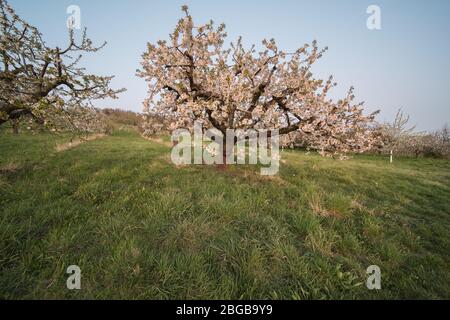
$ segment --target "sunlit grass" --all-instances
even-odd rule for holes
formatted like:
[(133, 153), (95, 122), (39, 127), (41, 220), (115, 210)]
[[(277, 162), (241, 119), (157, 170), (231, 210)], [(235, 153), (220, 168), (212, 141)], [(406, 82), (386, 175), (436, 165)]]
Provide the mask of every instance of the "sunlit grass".
[[(450, 218), (450, 161), (429, 159), (398, 159), (391, 166), (385, 157), (359, 156), (344, 162), (295, 151), (284, 151), (279, 176), (272, 178), (259, 176), (259, 169), (251, 166), (231, 166), (224, 171), (215, 167), (193, 166), (174, 167), (171, 162), (167, 139), (160, 143), (143, 139), (129, 131), (85, 143), (66, 151), (56, 152), (55, 145), (65, 142), (65, 138), (48, 135), (0, 135), (0, 298), (105, 298), (188, 299), (271, 298), (277, 299), (408, 298), (450, 298)], [(67, 290), (65, 269), (74, 263), (82, 269), (82, 291)], [(382, 272), (382, 291), (369, 291), (365, 286), (367, 266), (379, 265)]]

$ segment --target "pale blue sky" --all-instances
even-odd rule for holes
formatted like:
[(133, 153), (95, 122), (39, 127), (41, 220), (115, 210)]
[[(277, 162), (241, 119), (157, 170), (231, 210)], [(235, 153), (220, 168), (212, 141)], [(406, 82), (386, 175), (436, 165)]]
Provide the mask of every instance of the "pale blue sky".
[[(82, 26), (87, 27), (90, 37), (98, 43), (107, 40), (108, 46), (100, 52), (86, 57), (85, 64), (91, 73), (117, 75), (112, 85), (129, 89), (119, 100), (98, 102), (97, 106), (109, 106), (138, 111), (142, 110), (141, 104), (146, 94), (146, 86), (143, 80), (134, 76), (148, 41), (154, 42), (160, 39), (167, 39), (181, 14), (180, 8), (182, 4), (188, 4), (195, 21), (202, 23), (210, 19), (226, 23), (230, 42), (242, 34), (245, 44), (259, 44), (263, 38), (276, 38), (280, 48), (290, 51), (316, 38), (320, 45), (330, 47), (328, 51), (315, 68), (317, 77), (326, 77), (332, 73), (339, 85), (332, 96), (341, 97), (353, 84), (358, 101), (365, 101), (367, 110), (382, 109), (379, 120), (391, 120), (399, 107), (411, 115), (411, 120), (422, 130), (435, 130), (450, 122), (450, 0), (418, 1), (396, 0), (298, 0), (274, 1), (252, 0), (243, 1), (169, 0), (148, 1), (140, 0), (9, 0), (20, 16), (40, 29), (49, 44), (63, 46), (67, 41), (67, 31), (65, 27), (67, 17), (66, 8), (70, 5), (78, 5), (81, 9)], [(367, 15), (366, 10), (371, 3), (381, 7), (382, 31), (369, 31), (366, 26)]]

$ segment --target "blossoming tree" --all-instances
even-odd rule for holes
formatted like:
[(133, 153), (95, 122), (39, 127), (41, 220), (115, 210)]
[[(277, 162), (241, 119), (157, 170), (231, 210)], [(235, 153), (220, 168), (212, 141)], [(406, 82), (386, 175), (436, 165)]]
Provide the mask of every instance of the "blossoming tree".
[(184, 16), (178, 23), (169, 41), (158, 41), (156, 45), (149, 43), (147, 51), (143, 54), (142, 67), (137, 73), (148, 82), (148, 97), (144, 103), (144, 110), (158, 113), (176, 120), (171, 123), (172, 128), (191, 128), (194, 121), (202, 121), (206, 127), (213, 127), (225, 134), (227, 129), (278, 129), (280, 134), (289, 138), (289, 134), (297, 132), (308, 136), (308, 144), (314, 148), (331, 152), (363, 151), (369, 149), (375, 138), (370, 129), (376, 113), (363, 115), (363, 103), (354, 103), (353, 89), (349, 90), (348, 95), (339, 101), (332, 101), (326, 95), (335, 84), (332, 77), (325, 81), (313, 78), (311, 67), (327, 49), (320, 50), (316, 41), (306, 45), (293, 52), (280, 51), (274, 39), (262, 41), (263, 49), (258, 51), (254, 45), (249, 49), (245, 48), (240, 38), (228, 47), (224, 46), (226, 36), (225, 25), (214, 26), (212, 21), (196, 27), (187, 7), (183, 6)]
[(75, 124), (97, 123), (97, 121), (87, 122), (96, 114), (91, 108), (91, 101), (109, 97), (116, 98), (117, 93), (124, 90), (114, 90), (109, 87), (112, 77), (106, 77), (87, 74), (84, 69), (78, 65), (83, 52), (95, 52), (104, 46), (95, 47), (84, 31), (80, 41), (76, 42), (73, 30), (69, 31), (69, 44), (64, 48), (51, 48), (46, 45), (40, 32), (19, 17), (6, 1), (0, 0), (0, 125), (9, 121), (15, 121), (27, 116), (40, 123), (51, 126), (57, 123), (75, 126), (75, 130), (81, 128)]

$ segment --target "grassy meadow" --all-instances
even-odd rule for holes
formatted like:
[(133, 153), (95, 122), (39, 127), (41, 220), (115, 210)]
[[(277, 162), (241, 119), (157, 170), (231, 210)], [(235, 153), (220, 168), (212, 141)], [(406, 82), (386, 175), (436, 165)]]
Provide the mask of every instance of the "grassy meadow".
[[(215, 167), (195, 166), (175, 167), (170, 160), (170, 145), (162, 140), (145, 140), (132, 130), (121, 130), (111, 135), (58, 151), (56, 145), (67, 142), (67, 137), (47, 134), (22, 134), (16, 136), (0, 131), (0, 299), (317, 299), (450, 299), (450, 161), (433, 159), (398, 159), (391, 165), (385, 156), (357, 156), (347, 161), (327, 159), (300, 151), (283, 151), (279, 176), (262, 177), (254, 166), (230, 166), (225, 171)], [(79, 265), (82, 273), (82, 290), (69, 291), (66, 287), (66, 268), (71, 265)], [(366, 288), (366, 268), (378, 264), (382, 273), (382, 290), (371, 291)]]

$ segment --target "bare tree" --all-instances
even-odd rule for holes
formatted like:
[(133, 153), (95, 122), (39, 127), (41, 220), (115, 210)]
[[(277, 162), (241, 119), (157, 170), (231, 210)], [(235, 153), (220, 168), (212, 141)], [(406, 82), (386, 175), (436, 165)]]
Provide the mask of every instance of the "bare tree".
[(404, 114), (401, 109), (399, 109), (393, 122), (384, 124), (381, 129), (384, 140), (384, 148), (390, 152), (391, 156), (391, 163), (393, 160), (393, 156), (394, 152), (398, 151), (400, 145), (404, 144), (405, 141), (408, 140), (415, 130), (415, 126), (409, 126), (409, 122), (410, 116)]

